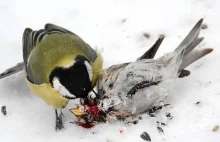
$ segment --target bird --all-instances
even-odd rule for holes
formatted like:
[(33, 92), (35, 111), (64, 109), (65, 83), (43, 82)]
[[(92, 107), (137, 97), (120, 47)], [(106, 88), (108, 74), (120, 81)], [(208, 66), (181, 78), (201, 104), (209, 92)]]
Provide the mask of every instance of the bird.
[(206, 48), (198, 50), (195, 49), (199, 43), (201, 43), (204, 38), (199, 36), (200, 30), (204, 19), (200, 19), (184, 39), (175, 50), (156, 59), (153, 59), (164, 37), (160, 37), (152, 47), (145, 53), (135, 61), (131, 62), (113, 65), (108, 68), (103, 70), (97, 82), (97, 91), (96, 96), (90, 97), (82, 100), (80, 105), (70, 110), (78, 119), (81, 126), (92, 126), (99, 122), (111, 121), (117, 119), (125, 119), (128, 117), (137, 115), (149, 111), (149, 113), (161, 108), (161, 101), (163, 106), (167, 106), (163, 102), (167, 99), (168, 93), (173, 87), (176, 80), (189, 75), (190, 71), (184, 69), (197, 60), (213, 51), (211, 48)]
[[(99, 52), (95, 50), (81, 38), (74, 33), (66, 29), (53, 24), (47, 23), (43, 29), (37, 30), (35, 31), (29, 28), (26, 28), (23, 33), (22, 46), (23, 44), (23, 62), (22, 62), (0, 74), (0, 79), (7, 77), (21, 71), (25, 70), (25, 81), (32, 93), (39, 97), (54, 109), (55, 109), (56, 123), (55, 129), (60, 130), (64, 128), (62, 120), (63, 115), (61, 109), (65, 108), (68, 103), (70, 99), (82, 98), (86, 97), (90, 91), (92, 91), (102, 70), (103, 62), (102, 56)], [(60, 108), (60, 114), (57, 113)]]

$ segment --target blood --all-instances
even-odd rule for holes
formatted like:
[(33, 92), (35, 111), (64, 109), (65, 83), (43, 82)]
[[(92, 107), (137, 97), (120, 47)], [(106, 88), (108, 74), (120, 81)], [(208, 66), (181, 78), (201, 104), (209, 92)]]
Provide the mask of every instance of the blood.
[(94, 127), (94, 125), (84, 123), (80, 122), (78, 125), (84, 128), (88, 129)]
[[(88, 114), (89, 113), (93, 115), (93, 117), (98, 117), (100, 111), (99, 110), (97, 106), (96, 105), (94, 100), (89, 100), (87, 105), (85, 105), (85, 110)], [(87, 129), (91, 128), (95, 126), (94, 124), (84, 123), (80, 122), (78, 125), (82, 127)]]
[(120, 129), (119, 133), (120, 131), (120, 135), (121, 134), (125, 131), (121, 129)]
[(89, 102), (86, 109), (87, 112), (91, 112), (94, 116), (98, 116), (99, 112), (99, 110), (97, 106), (96, 105), (94, 100), (89, 100)]
[(95, 101), (93, 100), (89, 100), (88, 105), (89, 106), (95, 106)]
[(98, 116), (99, 112), (99, 110), (97, 106), (91, 106), (87, 108), (86, 111), (88, 112), (92, 112), (94, 116)]

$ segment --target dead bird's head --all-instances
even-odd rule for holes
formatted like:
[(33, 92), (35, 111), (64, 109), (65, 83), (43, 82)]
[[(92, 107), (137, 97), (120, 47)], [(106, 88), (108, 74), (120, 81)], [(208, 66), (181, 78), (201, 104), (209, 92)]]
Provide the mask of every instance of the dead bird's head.
[(76, 107), (77, 108), (70, 109), (70, 113), (71, 112), (76, 116), (77, 120), (76, 124), (77, 123), (80, 127), (81, 126), (85, 128), (90, 128), (94, 126), (99, 123), (104, 123), (108, 120), (106, 120), (107, 112), (102, 111), (98, 106), (98, 103), (97, 98), (95, 98), (87, 97), (89, 98), (81, 99), (81, 104)]

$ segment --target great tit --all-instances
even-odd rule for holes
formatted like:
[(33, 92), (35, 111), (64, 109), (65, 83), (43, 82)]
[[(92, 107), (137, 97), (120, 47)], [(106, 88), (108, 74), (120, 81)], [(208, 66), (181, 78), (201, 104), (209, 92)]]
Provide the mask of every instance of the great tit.
[(97, 86), (98, 93), (95, 99), (91, 99), (83, 100), (82, 103), (83, 107), (76, 108), (71, 110), (78, 118), (83, 119), (88, 125), (92, 124), (92, 126), (95, 122), (108, 121), (113, 119), (124, 118), (136, 115), (147, 111), (151, 111), (151, 108), (156, 108), (160, 106), (166, 99), (168, 95), (169, 90), (171, 90), (174, 85), (175, 80), (179, 77), (182, 72), (187, 72), (187, 76), (189, 73), (189, 71), (183, 70), (190, 64), (213, 51), (213, 49), (207, 48), (202, 49), (198, 50), (194, 49), (204, 38), (203, 37), (199, 38), (199, 34), (203, 20), (204, 19), (200, 19), (190, 32), (180, 44), (174, 51), (163, 56), (157, 59), (152, 59), (157, 51), (163, 38), (159, 38), (155, 45), (143, 55), (136, 61), (122, 64), (114, 65), (104, 70), (101, 75), (98, 81)]
[(66, 106), (70, 99), (82, 98), (86, 97), (96, 84), (96, 82), (102, 70), (103, 61), (101, 56), (98, 52), (93, 49), (84, 41), (80, 37), (68, 30), (58, 26), (51, 24), (46, 24), (44, 28), (39, 30), (35, 31), (29, 28), (25, 28), (23, 35), (23, 63), (20, 63), (16, 66), (11, 68), (0, 74), (0, 79), (25, 69), (25, 78), (27, 85), (33, 93), (42, 99), (48, 104), (52, 106), (55, 110), (56, 120), (56, 129), (60, 129), (63, 128), (62, 117), (61, 113), (58, 117), (57, 109), (61, 109)]

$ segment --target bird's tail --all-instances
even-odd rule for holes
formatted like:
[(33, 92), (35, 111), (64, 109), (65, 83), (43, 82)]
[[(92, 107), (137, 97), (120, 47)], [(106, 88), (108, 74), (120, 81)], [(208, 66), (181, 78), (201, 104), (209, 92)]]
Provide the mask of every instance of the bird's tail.
[(10, 76), (23, 70), (24, 68), (24, 63), (22, 62), (23, 63), (19, 63), (13, 67), (10, 68), (1, 73), (0, 74), (0, 79)]
[(201, 37), (198, 37), (200, 32), (203, 20), (204, 19), (200, 19), (189, 33), (176, 49), (171, 53), (167, 56), (162, 57), (162, 60), (166, 62), (168, 64), (172, 62), (176, 63), (180, 63), (179, 66), (178, 71), (180, 71), (185, 68), (192, 63), (197, 60), (209, 53), (213, 51), (213, 49), (207, 48), (199, 50), (194, 50), (197, 45), (205, 38)]

